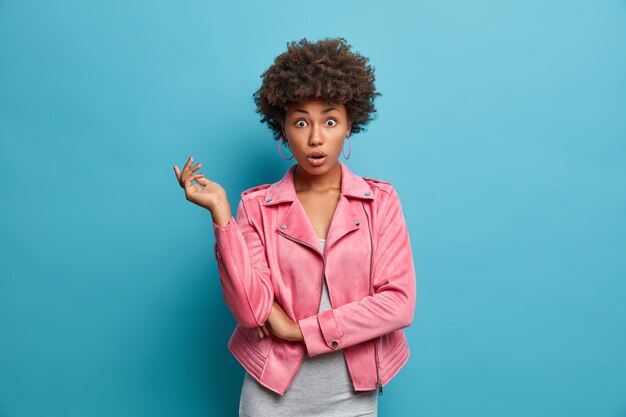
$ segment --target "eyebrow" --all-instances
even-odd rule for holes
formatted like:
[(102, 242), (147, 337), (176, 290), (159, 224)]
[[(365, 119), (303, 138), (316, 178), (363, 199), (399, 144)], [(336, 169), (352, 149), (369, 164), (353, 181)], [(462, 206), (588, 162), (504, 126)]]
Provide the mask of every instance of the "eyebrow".
[[(337, 108), (333, 107), (326, 109), (321, 112), (321, 113), (325, 113), (330, 111), (333, 110), (338, 110)], [(310, 113), (305, 110), (301, 109), (296, 109), (292, 112), (300, 112), (308, 114)]]

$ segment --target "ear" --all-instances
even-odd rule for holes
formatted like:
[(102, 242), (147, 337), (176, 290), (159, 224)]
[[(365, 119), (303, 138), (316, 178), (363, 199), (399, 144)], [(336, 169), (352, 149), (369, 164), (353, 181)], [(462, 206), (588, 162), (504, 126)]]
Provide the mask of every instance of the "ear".
[(286, 135), (285, 120), (283, 119), (279, 121), (279, 122), (281, 126), (281, 132), (284, 138)]

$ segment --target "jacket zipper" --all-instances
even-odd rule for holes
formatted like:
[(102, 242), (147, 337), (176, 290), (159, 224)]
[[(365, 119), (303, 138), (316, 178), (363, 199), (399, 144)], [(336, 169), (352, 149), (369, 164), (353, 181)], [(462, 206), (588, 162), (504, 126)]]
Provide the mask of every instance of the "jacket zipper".
[[(366, 211), (364, 202), (362, 201), (363, 210), (367, 218), (368, 227), (371, 247), (370, 256), (370, 271), (369, 276), (370, 290), (370, 296), (374, 295), (373, 294), (372, 274), (373, 264), (373, 253), (374, 251), (369, 216)], [(377, 346), (377, 342), (379, 338), (375, 338), (374, 343), (375, 359), (377, 380), (376, 384), (378, 387), (378, 394), (383, 396), (383, 387), (380, 379), (379, 370), (378, 350)]]

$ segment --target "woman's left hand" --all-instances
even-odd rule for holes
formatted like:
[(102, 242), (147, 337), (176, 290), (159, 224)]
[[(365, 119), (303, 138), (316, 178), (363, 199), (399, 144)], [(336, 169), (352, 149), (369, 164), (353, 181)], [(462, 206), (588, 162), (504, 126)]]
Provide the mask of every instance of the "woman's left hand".
[(270, 332), (276, 336), (285, 340), (292, 341), (303, 341), (303, 337), (298, 323), (291, 320), (280, 305), (274, 301), (270, 315), (265, 324), (257, 329), (261, 338), (262, 338)]

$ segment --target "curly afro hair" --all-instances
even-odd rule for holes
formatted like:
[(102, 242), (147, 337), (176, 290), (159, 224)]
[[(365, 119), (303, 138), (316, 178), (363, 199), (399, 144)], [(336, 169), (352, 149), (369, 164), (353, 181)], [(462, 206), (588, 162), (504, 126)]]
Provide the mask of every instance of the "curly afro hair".
[(257, 107), (256, 112), (262, 115), (261, 123), (266, 123), (273, 132), (274, 140), (282, 140), (282, 128), (287, 110), (292, 104), (306, 102), (313, 99), (326, 101), (335, 104), (345, 104), (348, 120), (352, 124), (350, 133), (359, 133), (376, 116), (375, 97), (383, 95), (375, 90), (375, 82), (374, 68), (368, 64), (368, 59), (357, 52), (350, 51), (351, 47), (344, 38), (338, 38), (326, 38), (313, 43), (304, 38), (297, 42), (287, 42), (287, 51), (276, 57), (273, 64), (261, 75), (263, 85), (252, 95)]

